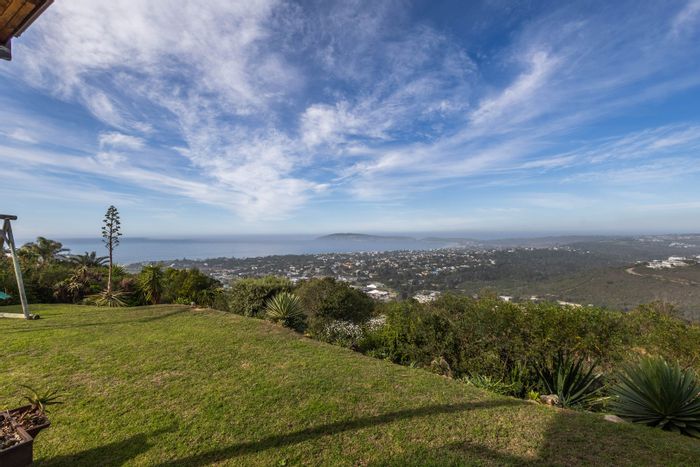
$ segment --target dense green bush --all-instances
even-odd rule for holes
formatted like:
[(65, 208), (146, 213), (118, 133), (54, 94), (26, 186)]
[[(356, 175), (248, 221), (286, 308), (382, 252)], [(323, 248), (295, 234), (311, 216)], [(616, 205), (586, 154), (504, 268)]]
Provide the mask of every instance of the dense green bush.
[(164, 272), (163, 283), (163, 301), (167, 303), (181, 303), (186, 304), (195, 303), (201, 305), (210, 305), (214, 299), (209, 294), (218, 288), (219, 283), (214, 279), (204, 274), (195, 268), (189, 269), (181, 269), (169, 268)]
[(245, 278), (234, 281), (227, 293), (228, 303), (228, 308), (231, 312), (253, 317), (264, 317), (266, 303), (273, 297), (279, 293), (284, 292), (291, 292), (293, 289), (293, 285), (288, 279), (274, 276), (268, 276), (261, 278)]
[(464, 373), (460, 366), (461, 343), (458, 338), (454, 324), (443, 313), (435, 312), (429, 307), (412, 300), (384, 304), (377, 310), (385, 316), (385, 324), (367, 333), (365, 338), (360, 344), (360, 350), (377, 357), (388, 359), (396, 363), (407, 365), (412, 364), (424, 367), (428, 367), (435, 358), (443, 357), (451, 368), (460, 368), (460, 375)]
[(373, 300), (361, 291), (353, 288), (346, 283), (338, 281), (332, 278), (325, 278), (321, 279), (313, 279), (301, 282), (295, 292), (299, 296), (303, 307), (309, 318), (309, 326), (312, 333), (320, 333), (331, 321), (344, 321), (359, 324), (366, 322), (371, 316), (374, 305)]
[[(106, 296), (102, 294), (106, 287), (107, 269), (103, 264), (105, 258), (98, 257), (95, 252), (69, 256), (63, 254), (65, 250), (60, 243), (40, 237), (37, 241), (25, 245), (18, 251), (27, 297), (30, 303), (78, 303), (89, 302), (94, 304), (135, 306), (150, 303), (194, 303), (205, 306), (221, 305), (222, 293), (219, 282), (196, 270), (163, 269), (160, 265), (146, 265), (138, 275), (131, 274), (118, 264), (113, 266), (114, 293)], [(18, 296), (12, 261), (4, 255), (0, 255), (0, 290), (13, 296), (10, 300), (3, 301), (3, 305), (18, 304)]]
[(361, 345), (362, 351), (403, 364), (411, 363), (426, 367), (436, 358), (441, 357), (446, 360), (455, 376), (483, 375), (506, 381), (518, 380), (522, 392), (526, 392), (536, 378), (532, 370), (534, 362), (554, 355), (560, 350), (600, 361), (611, 367), (624, 357), (630, 341), (623, 314), (590, 307), (580, 308), (565, 307), (549, 304), (516, 304), (489, 298), (478, 300), (463, 296), (448, 295), (430, 304), (420, 304), (412, 300), (384, 305), (379, 311), (386, 316), (386, 325), (369, 333)]
[(692, 370), (682, 370), (679, 365), (667, 363), (665, 359), (647, 357), (640, 360), (637, 364), (625, 366), (617, 378), (619, 382), (611, 389), (615, 397), (610, 405), (614, 413), (629, 421), (643, 424), (700, 438), (700, 382)]
[(681, 319), (672, 306), (659, 302), (646, 305), (642, 305), (628, 315), (628, 333), (637, 353), (662, 356), (669, 361), (677, 362), (683, 367), (691, 367), (700, 372), (700, 325), (687, 323)]

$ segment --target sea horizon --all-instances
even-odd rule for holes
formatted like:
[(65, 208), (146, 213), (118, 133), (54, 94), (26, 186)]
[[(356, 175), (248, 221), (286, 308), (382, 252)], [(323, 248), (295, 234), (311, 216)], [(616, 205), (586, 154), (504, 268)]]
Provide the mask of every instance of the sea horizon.
[[(374, 238), (370, 240), (346, 239), (327, 239), (322, 237), (333, 234), (241, 234), (168, 237), (144, 236), (124, 236), (114, 254), (116, 263), (125, 265), (143, 262), (185, 259), (196, 260), (225, 257), (244, 258), (284, 255), (392, 251), (403, 250), (427, 250), (441, 248), (470, 246), (457, 240), (481, 242), (576, 237), (600, 237), (693, 234), (688, 232), (471, 232), (397, 232), (347, 233), (391, 238)], [(98, 255), (106, 254), (101, 237), (65, 237), (50, 237), (59, 241), (74, 254), (96, 251)], [(22, 239), (21, 244), (32, 240)]]

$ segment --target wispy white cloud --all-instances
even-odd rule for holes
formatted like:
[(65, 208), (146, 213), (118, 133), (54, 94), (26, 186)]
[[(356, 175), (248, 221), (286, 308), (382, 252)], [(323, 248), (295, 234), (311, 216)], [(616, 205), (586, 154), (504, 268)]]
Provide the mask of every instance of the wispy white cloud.
[[(698, 124), (650, 123), (645, 131), (614, 131), (594, 127), (633, 107), (687, 90), (700, 83), (700, 63), (692, 30), (698, 19), (699, 1), (676, 2), (671, 10), (650, 4), (647, 11), (605, 5), (585, 11), (571, 4), (528, 17), (497, 44), (475, 45), (458, 34), (410, 16), (411, 5), (400, 2), (322, 2), (312, 5), (276, 0), (243, 2), (182, 0), (175, 9), (170, 1), (115, 0), (110, 2), (74, 0), (55, 3), (18, 44), (14, 68), (0, 71), (54, 97), (80, 105), (99, 122), (91, 135), (82, 134), (66, 139), (56, 127), (50, 136), (23, 123), (4, 133), (16, 143), (62, 145), (63, 153), (56, 148), (22, 152), (25, 161), (0, 150), (17, 168), (26, 163), (40, 169), (102, 177), (126, 185), (189, 198), (229, 209), (245, 219), (279, 219), (318, 199), (413, 200), (430, 191), (451, 187), (562, 172), (561, 181), (581, 180), (607, 170), (609, 182), (630, 177), (643, 178), (643, 168), (658, 169), (671, 160), (687, 169), (700, 144)], [(0, 123), (14, 118), (0, 109)], [(583, 136), (589, 130), (602, 136)]]
[(700, 0), (689, 0), (686, 4), (677, 14), (673, 20), (671, 32), (676, 37), (691, 31), (694, 26), (697, 27), (697, 24), (700, 20)]
[(31, 135), (25, 130), (21, 128), (16, 128), (5, 133), (9, 138), (25, 143), (37, 143), (38, 141)]
[(131, 150), (137, 150), (143, 148), (145, 144), (145, 142), (143, 138), (137, 136), (129, 135), (118, 132), (104, 132), (99, 135), (99, 144), (101, 148), (107, 147), (114, 148), (123, 148)]

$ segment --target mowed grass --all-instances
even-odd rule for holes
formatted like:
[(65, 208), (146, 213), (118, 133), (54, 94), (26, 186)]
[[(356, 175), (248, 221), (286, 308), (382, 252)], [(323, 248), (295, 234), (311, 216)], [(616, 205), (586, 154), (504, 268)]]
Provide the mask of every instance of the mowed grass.
[(639, 426), (606, 422), (598, 415), (558, 410), (484, 392), (422, 370), (399, 366), (311, 340), (266, 322), (210, 310), (196, 311), (177, 305), (110, 310), (85, 306), (33, 306), (41, 321), (0, 319), (2, 354), (0, 362), (0, 408), (19, 405), (20, 384), (65, 391), (65, 404), (51, 408), (52, 427), (39, 435), (34, 448), (37, 465), (319, 465), (502, 465), (515, 464), (696, 465), (700, 457), (700, 441)]

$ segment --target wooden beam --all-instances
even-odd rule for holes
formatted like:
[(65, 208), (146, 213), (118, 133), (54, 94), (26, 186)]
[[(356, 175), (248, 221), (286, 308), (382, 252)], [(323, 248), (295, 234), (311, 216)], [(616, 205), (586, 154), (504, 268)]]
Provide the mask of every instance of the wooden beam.
[(29, 311), (21, 270), (19, 259), (17, 255), (10, 219), (5, 219), (3, 227), (4, 235), (6, 241), (12, 257), (14, 269), (24, 317), (28, 320), (33, 318)]
[(3, 16), (3, 15), (5, 11), (9, 7), (13, 0), (0, 0), (0, 17)]
[(36, 5), (35, 6), (35, 10), (30, 13), (18, 27), (14, 34), (15, 37), (20, 37), (33, 22), (52, 4), (54, 0), (26, 0)]
[(36, 7), (32, 4), (21, 0), (15, 0), (7, 9), (4, 15), (3, 14), (4, 24), (0, 28), (0, 43), (5, 43), (12, 37), (15, 35), (18, 28), (23, 23)]
[(30, 318), (26, 318), (24, 314), (16, 313), (0, 313), (0, 318), (8, 318), (27, 319), (35, 319), (31, 316), (35, 316), (30, 314)]
[(20, 37), (23, 32), (52, 4), (54, 0), (0, 0), (0, 43), (9, 48), (10, 41), (12, 37)]

